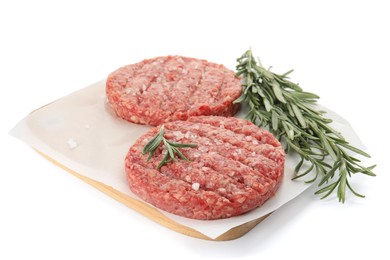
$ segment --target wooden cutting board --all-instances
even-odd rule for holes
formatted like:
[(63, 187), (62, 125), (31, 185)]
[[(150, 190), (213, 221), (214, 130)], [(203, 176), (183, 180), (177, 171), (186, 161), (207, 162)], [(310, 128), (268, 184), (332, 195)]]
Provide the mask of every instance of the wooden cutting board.
[(135, 199), (103, 183), (82, 175), (63, 165), (40, 151), (35, 149), (40, 154), (47, 159), (68, 172), (87, 183), (120, 202), (124, 204), (128, 207), (140, 213), (146, 217), (170, 229), (188, 236), (206, 240), (221, 241), (233, 240), (244, 235), (271, 214), (271, 213), (259, 218), (233, 228), (213, 239), (193, 229), (180, 224), (169, 218), (153, 207), (152, 207), (140, 200)]

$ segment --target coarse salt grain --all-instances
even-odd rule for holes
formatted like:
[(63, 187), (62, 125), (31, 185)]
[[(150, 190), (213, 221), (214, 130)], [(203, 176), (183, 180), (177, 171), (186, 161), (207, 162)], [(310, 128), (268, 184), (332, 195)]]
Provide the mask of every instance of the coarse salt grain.
[(192, 185), (192, 189), (196, 191), (198, 191), (200, 187), (200, 184), (198, 183), (193, 183)]
[(184, 136), (184, 134), (182, 132), (178, 131), (174, 131), (173, 134), (178, 140), (181, 140)]
[(204, 153), (208, 151), (209, 150), (208, 147), (202, 146), (200, 148), (199, 146), (199, 151), (203, 152)]
[(218, 192), (222, 193), (226, 193), (226, 189), (224, 188), (218, 188)]
[(251, 141), (252, 139), (252, 137), (250, 136), (246, 136), (245, 139), (247, 141)]
[(78, 144), (73, 138), (69, 138), (67, 142), (68, 146), (71, 150), (75, 149), (78, 145)]
[(237, 202), (242, 203), (247, 199), (244, 197), (240, 197), (242, 198), (237, 199)]
[(213, 142), (215, 142), (215, 144), (219, 145), (224, 143), (221, 141), (222, 140), (217, 139)]

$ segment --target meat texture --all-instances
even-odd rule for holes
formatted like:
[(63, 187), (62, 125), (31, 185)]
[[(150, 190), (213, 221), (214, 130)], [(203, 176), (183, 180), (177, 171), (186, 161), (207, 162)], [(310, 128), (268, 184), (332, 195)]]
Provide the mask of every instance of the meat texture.
[(282, 179), (284, 169), (285, 153), (277, 139), (270, 133), (243, 119), (214, 116), (199, 116), (190, 118), (186, 121), (177, 121), (164, 124), (165, 130), (164, 137), (169, 140), (182, 143), (194, 143), (199, 145), (195, 148), (181, 148), (182, 152), (191, 162), (180, 159), (166, 164), (157, 171), (157, 167), (166, 152), (162, 144), (148, 162), (147, 155), (142, 155), (143, 148), (159, 130), (159, 127), (153, 128), (147, 133), (138, 139), (130, 149), (125, 160), (125, 168), (130, 188), (139, 197), (161, 209), (185, 217), (205, 220), (226, 218), (239, 215), (258, 207), (274, 195)]
[(184, 120), (192, 116), (208, 115), (231, 116), (235, 114), (239, 105), (232, 102), (240, 96), (242, 87), (239, 79), (235, 77), (234, 72), (221, 65), (203, 60), (178, 56), (166, 56), (143, 60), (138, 63), (122, 67), (110, 74), (106, 82), (106, 93), (110, 106), (116, 115), (130, 122), (155, 126), (169, 121)]

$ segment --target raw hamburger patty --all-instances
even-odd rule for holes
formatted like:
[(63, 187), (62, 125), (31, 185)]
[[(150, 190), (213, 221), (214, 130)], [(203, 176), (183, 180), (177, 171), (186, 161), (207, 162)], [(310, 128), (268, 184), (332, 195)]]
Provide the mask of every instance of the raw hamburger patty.
[(154, 128), (138, 139), (130, 149), (125, 160), (125, 167), (130, 189), (141, 198), (161, 209), (179, 215), (190, 218), (207, 220), (225, 218), (242, 214), (261, 205), (276, 192), (283, 176), (285, 156), (284, 150), (272, 134), (243, 119), (214, 116), (189, 117), (188, 121), (177, 121), (164, 124), (165, 130), (165, 138), (172, 141), (183, 143), (194, 143), (199, 145), (195, 148), (181, 148), (182, 153), (191, 161), (189, 162), (180, 159), (166, 164), (157, 171), (157, 167), (166, 152), (161, 145), (151, 159), (147, 162), (147, 155), (142, 155), (143, 147), (156, 135), (160, 128)]
[(110, 74), (106, 83), (106, 92), (110, 106), (119, 117), (137, 124), (158, 125), (168, 121), (185, 120), (190, 116), (209, 115), (232, 116), (238, 110), (238, 105), (233, 105), (233, 101), (240, 96), (242, 88), (239, 80), (234, 76), (234, 72), (221, 65), (198, 59), (176, 56), (168, 56), (148, 59), (141, 62), (123, 67)]

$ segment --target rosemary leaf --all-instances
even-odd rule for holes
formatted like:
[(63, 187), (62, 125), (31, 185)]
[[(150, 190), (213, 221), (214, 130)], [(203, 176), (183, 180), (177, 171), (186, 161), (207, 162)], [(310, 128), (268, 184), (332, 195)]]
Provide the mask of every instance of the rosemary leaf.
[[(287, 153), (296, 152), (301, 158), (295, 169), (295, 179), (304, 177), (311, 171), (315, 169), (315, 177), (305, 182), (313, 182), (319, 178), (319, 190), (314, 194), (323, 194), (322, 198), (326, 198), (335, 191), (340, 202), (344, 203), (346, 199), (346, 191), (349, 190), (353, 194), (359, 197), (364, 197), (352, 188), (348, 179), (358, 172), (370, 176), (375, 176), (373, 170), (375, 166), (365, 167), (361, 165), (359, 160), (350, 154), (355, 153), (367, 157), (371, 157), (367, 153), (353, 146), (337, 131), (330, 126), (331, 119), (324, 117), (325, 112), (315, 108), (319, 96), (313, 93), (306, 92), (298, 85), (288, 80), (288, 76), (292, 70), (280, 75), (264, 68), (253, 56), (251, 50), (247, 50), (242, 56), (237, 59), (236, 76), (242, 78), (243, 94), (233, 103), (243, 103), (248, 105), (249, 111), (245, 118), (260, 127), (268, 126), (271, 132), (279, 139), (284, 139), (286, 144), (285, 149)], [(302, 167), (306, 161), (309, 167)], [(335, 181), (331, 182), (335, 177)]]
[(165, 164), (173, 160), (175, 161), (176, 159), (176, 155), (182, 159), (186, 161), (189, 161), (189, 159), (185, 157), (181, 151), (180, 152), (179, 148), (192, 148), (197, 147), (197, 144), (187, 144), (172, 142), (167, 140), (164, 136), (164, 125), (162, 125), (159, 131), (145, 146), (142, 152), (143, 155), (149, 153), (147, 160), (149, 161), (159, 146), (163, 143), (165, 148), (166, 152), (162, 160), (157, 167), (157, 169), (159, 169)]

